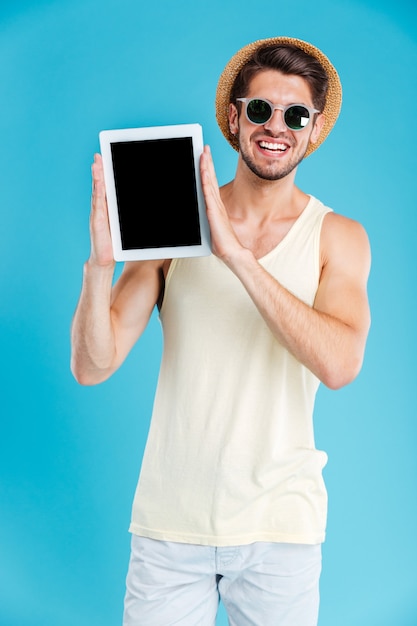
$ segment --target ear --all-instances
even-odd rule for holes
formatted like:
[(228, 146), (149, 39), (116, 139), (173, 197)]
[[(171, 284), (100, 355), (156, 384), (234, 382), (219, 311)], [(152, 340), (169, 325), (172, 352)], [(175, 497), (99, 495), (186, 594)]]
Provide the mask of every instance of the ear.
[(239, 117), (236, 105), (235, 105), (231, 103), (229, 105), (229, 126), (230, 132), (234, 135), (238, 132), (239, 128), (239, 123), (238, 117)]
[(310, 138), (310, 142), (314, 144), (318, 141), (320, 134), (325, 122), (325, 116), (321, 113), (317, 116)]

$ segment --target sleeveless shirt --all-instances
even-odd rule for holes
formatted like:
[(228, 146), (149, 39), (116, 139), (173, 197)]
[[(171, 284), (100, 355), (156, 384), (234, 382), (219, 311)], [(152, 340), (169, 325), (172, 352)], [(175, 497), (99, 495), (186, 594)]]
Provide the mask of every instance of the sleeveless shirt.
[[(327, 496), (322, 474), (328, 456), (315, 448), (313, 425), (313, 407), (319, 379), (287, 351), (274, 337), (241, 283), (222, 261), (212, 256), (173, 260), (168, 273), (160, 319), (163, 331), (163, 352), (151, 423), (132, 511), (130, 532), (155, 539), (215, 546), (241, 545), (261, 541), (315, 544), (324, 541), (327, 510)], [(320, 235), (323, 218), (331, 210), (311, 196), (308, 204), (282, 241), (258, 262), (284, 286), (308, 305), (313, 306), (320, 275)]]

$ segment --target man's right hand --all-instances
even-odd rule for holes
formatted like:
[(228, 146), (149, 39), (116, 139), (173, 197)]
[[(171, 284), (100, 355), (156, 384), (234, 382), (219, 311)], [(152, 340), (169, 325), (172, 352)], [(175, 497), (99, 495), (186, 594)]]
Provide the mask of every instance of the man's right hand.
[(84, 385), (92, 385), (100, 383), (110, 377), (120, 366), (148, 323), (153, 310), (161, 295), (164, 282), (163, 269), (167, 262), (162, 259), (125, 263), (120, 276), (113, 285), (115, 263), (112, 245), (105, 189), (102, 157), (96, 153), (92, 167), (93, 188), (92, 194), (90, 224), (91, 250), (89, 259), (84, 265), (82, 289), (71, 327), (71, 369), (77, 381)]

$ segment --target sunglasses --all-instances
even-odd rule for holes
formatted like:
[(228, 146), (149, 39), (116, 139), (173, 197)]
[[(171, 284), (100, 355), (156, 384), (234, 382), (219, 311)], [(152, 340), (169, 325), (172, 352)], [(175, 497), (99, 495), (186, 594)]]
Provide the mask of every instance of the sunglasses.
[(291, 131), (298, 131), (302, 130), (308, 125), (314, 114), (321, 112), (316, 109), (308, 107), (303, 104), (293, 104), (286, 106), (274, 104), (265, 99), (255, 98), (237, 98), (237, 101), (245, 103), (245, 111), (247, 119), (252, 123), (258, 125), (265, 125), (272, 117), (275, 110), (281, 110), (283, 113), (283, 118), (286, 125)]

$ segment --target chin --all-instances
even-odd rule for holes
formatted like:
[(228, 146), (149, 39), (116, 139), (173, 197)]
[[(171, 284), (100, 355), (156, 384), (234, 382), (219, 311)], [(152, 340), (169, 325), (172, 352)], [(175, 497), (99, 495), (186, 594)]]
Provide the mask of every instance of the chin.
[(254, 156), (250, 155), (246, 148), (239, 144), (239, 149), (241, 157), (244, 162), (253, 174), (254, 174), (259, 178), (264, 180), (273, 181), (280, 180), (292, 173), (303, 159), (307, 150), (307, 147), (295, 154), (288, 160), (283, 158), (272, 162), (268, 165), (263, 164), (256, 160)]

